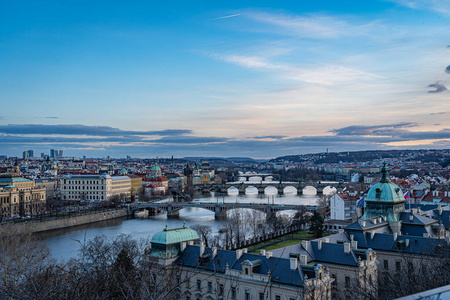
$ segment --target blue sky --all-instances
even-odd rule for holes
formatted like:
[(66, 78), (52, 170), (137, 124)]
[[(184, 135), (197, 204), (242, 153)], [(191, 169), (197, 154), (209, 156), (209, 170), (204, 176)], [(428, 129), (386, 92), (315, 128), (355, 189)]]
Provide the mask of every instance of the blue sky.
[(260, 158), (315, 152), (410, 148), (448, 148), (450, 136), (450, 103), (449, 99), (450, 63), (450, 0), (334, 1), (258, 1), (134, 1), (130, 4), (119, 1), (0, 1), (0, 154), (19, 155), (26, 149), (34, 149), (37, 153), (48, 152), (50, 148), (63, 149), (66, 155), (156, 157), (181, 156), (245, 156)]

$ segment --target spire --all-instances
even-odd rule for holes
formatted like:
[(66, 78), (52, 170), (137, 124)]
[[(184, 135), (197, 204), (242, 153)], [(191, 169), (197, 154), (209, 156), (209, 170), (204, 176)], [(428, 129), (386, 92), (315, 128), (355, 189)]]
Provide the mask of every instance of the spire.
[(382, 169), (381, 167), (382, 177), (380, 181), (382, 183), (388, 183), (390, 182), (389, 175), (389, 169), (386, 165), (386, 162), (384, 162), (383, 165)]

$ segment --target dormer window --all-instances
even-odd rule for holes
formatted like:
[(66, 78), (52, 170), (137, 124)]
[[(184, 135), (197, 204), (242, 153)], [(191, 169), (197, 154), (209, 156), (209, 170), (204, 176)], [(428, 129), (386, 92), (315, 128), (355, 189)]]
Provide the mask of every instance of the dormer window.
[(377, 188), (376, 191), (376, 199), (380, 199), (381, 197), (381, 189)]

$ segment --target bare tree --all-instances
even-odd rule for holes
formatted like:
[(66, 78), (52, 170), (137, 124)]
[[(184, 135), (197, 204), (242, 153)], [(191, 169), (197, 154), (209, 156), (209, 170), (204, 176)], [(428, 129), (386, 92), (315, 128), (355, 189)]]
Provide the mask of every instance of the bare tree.
[(201, 241), (205, 243), (206, 247), (209, 247), (209, 242), (212, 238), (212, 230), (211, 226), (205, 225), (198, 224), (191, 226), (191, 228), (196, 231), (199, 236), (201, 240)]

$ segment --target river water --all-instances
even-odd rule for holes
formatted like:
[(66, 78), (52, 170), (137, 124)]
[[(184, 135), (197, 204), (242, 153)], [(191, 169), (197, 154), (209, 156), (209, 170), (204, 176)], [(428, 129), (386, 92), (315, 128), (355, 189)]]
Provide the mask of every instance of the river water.
[[(156, 233), (163, 230), (166, 225), (170, 228), (182, 227), (184, 223), (189, 227), (196, 224), (201, 224), (211, 226), (214, 235), (218, 234), (219, 229), (225, 225), (226, 220), (215, 220), (214, 213), (210, 211), (200, 208), (185, 208), (180, 211), (179, 218), (169, 219), (164, 215), (153, 216), (145, 219), (133, 218), (122, 218), (99, 222), (91, 224), (46, 232), (38, 234), (39, 238), (49, 246), (55, 258), (66, 260), (77, 256), (79, 250), (80, 244), (97, 236), (102, 235), (111, 238), (120, 234), (130, 234), (135, 240), (146, 239), (150, 239)], [(198, 195), (194, 198), (194, 202), (257, 203), (315, 205), (317, 200), (317, 195), (302, 195), (292, 194), (280, 195), (276, 194), (262, 195), (243, 195), (231, 194), (223, 196), (218, 196), (213, 193), (209, 195)], [(293, 214), (293, 212), (286, 211), (285, 214)]]

